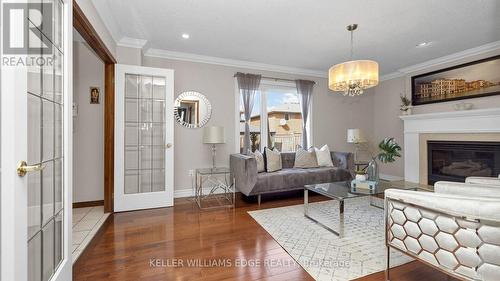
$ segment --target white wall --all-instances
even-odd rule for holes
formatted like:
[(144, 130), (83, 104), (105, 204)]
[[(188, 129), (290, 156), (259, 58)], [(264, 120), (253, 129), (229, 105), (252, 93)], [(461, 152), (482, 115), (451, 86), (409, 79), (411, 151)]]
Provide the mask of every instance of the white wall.
[[(400, 114), (399, 109), (400, 101), (399, 97), (401, 93), (406, 93), (410, 98), (411, 94), (411, 77), (416, 75), (425, 73), (468, 62), (490, 57), (500, 54), (500, 49), (495, 50), (471, 56), (465, 56), (454, 61), (426, 67), (417, 71), (408, 74), (404, 76), (381, 82), (378, 86), (374, 88), (374, 116), (373, 120), (374, 136), (377, 141), (389, 136), (395, 137), (402, 148), (404, 146), (403, 133), (403, 121), (398, 118)], [(463, 101), (474, 104), (475, 109), (496, 107), (500, 107), (500, 95), (494, 96), (470, 99), (458, 101), (453, 101), (424, 105), (420, 105), (413, 108), (413, 114), (453, 111), (453, 105)], [(404, 177), (404, 156), (395, 162), (390, 164), (381, 164), (381, 173)]]
[[(105, 95), (104, 90), (104, 64), (92, 51), (85, 43), (79, 42), (74, 42), (73, 47), (73, 97), (74, 101), (78, 106), (78, 116), (73, 118), (74, 123), (73, 140), (73, 202), (81, 202), (99, 200), (103, 200), (104, 196), (104, 100)], [(89, 88), (94, 86), (100, 87), (100, 104), (90, 104), (90, 97)]]

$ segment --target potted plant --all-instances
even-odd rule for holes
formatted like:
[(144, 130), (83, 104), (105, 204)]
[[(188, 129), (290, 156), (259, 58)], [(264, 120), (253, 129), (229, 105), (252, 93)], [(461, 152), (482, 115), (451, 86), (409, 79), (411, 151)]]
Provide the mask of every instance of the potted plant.
[(405, 95), (407, 94), (401, 94), (400, 97), (401, 102), (400, 109), (403, 115), (411, 115), (413, 106), (411, 104), (411, 100)]
[(401, 148), (394, 138), (390, 137), (386, 137), (380, 142), (378, 146), (379, 152), (373, 157), (368, 166), (367, 171), (369, 180), (379, 182), (379, 170), (378, 166), (377, 159), (384, 163), (390, 163), (396, 161), (396, 158), (401, 156), (400, 152)]

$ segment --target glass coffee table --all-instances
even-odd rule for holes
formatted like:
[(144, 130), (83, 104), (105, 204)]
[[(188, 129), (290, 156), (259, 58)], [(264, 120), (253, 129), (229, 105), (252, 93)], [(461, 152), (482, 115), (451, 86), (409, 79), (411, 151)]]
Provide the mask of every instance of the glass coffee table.
[[(309, 219), (320, 225), (326, 229), (340, 237), (343, 237), (344, 233), (344, 201), (353, 198), (368, 196), (370, 196), (370, 205), (379, 208), (384, 208), (373, 204), (373, 197), (383, 198), (384, 191), (391, 188), (411, 190), (421, 190), (432, 191), (431, 189), (425, 186), (413, 183), (402, 181), (388, 182), (390, 181), (380, 181), (374, 189), (368, 189), (352, 188), (350, 185), (350, 181), (343, 181), (341, 182), (337, 182), (307, 185), (304, 188), (304, 216)], [(335, 230), (327, 226), (309, 215), (309, 202), (308, 195), (309, 191), (322, 195), (339, 202), (339, 221), (338, 230)]]

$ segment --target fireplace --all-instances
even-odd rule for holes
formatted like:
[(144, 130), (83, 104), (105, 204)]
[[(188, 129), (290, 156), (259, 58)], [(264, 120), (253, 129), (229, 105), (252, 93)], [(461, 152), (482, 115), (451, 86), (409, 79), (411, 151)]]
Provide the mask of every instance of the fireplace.
[(497, 177), (500, 173), (500, 142), (453, 141), (427, 141), (428, 160), (428, 184), (431, 185), (438, 181), (449, 181), (464, 182), (465, 178), (469, 176), (476, 176)]

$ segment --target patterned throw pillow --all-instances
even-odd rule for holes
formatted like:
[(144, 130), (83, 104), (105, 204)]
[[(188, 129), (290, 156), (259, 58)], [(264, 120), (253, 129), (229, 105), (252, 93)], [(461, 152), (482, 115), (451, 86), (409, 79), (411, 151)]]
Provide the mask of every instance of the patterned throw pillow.
[(266, 171), (265, 170), (264, 157), (262, 153), (258, 150), (257, 150), (254, 152), (249, 151), (249, 155), (250, 155), (256, 158), (257, 166), (257, 171), (258, 173)]
[(266, 147), (265, 149), (266, 165), (267, 172), (273, 172), (278, 171), (282, 169), (282, 162), (281, 155), (280, 151), (275, 148), (272, 150)]
[(294, 168), (313, 168), (318, 167), (318, 162), (316, 156), (316, 154), (314, 148), (310, 148), (309, 150), (305, 150), (302, 148), (298, 148), (295, 154), (295, 159)]
[(333, 164), (329, 147), (325, 144), (321, 149), (315, 148), (314, 149), (315, 151), (318, 164), (318, 166), (323, 167), (333, 167)]

